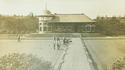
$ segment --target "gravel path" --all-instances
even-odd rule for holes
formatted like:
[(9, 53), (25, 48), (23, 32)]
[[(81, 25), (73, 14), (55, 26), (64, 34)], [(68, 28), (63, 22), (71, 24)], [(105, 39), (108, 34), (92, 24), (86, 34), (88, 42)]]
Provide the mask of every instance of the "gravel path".
[(81, 42), (80, 38), (73, 38), (72, 41), (71, 45), (70, 45), (68, 50), (63, 64), (61, 68), (61, 70), (92, 70), (90, 65), (89, 62), (88, 58), (86, 54), (86, 51), (85, 51)]

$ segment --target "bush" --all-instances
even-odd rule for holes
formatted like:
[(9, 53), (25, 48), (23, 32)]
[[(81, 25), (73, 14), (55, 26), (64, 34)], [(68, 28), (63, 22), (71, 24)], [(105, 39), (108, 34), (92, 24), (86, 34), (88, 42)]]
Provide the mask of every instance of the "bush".
[(5, 55), (0, 58), (0, 70), (50, 70), (51, 68), (51, 63), (40, 59), (32, 55), (21, 54), (17, 53), (13, 53), (11, 54)]
[(124, 58), (116, 59), (118, 60), (114, 61), (114, 63), (112, 65), (112, 70), (124, 70), (125, 68), (125, 56)]

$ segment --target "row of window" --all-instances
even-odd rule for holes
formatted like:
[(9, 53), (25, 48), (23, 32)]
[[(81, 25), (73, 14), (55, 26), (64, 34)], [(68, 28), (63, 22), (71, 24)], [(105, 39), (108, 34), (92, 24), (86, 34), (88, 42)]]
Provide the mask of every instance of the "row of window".
[[(52, 27), (40, 27), (39, 30), (41, 31), (52, 31)], [(44, 30), (42, 30), (42, 29), (43, 29)]]
[[(95, 31), (95, 27), (87, 27), (83, 28), (78, 28), (79, 31), (83, 31), (84, 32), (85, 31), (90, 32), (94, 32)], [(64, 28), (57, 27), (55, 30), (58, 31), (73, 31), (74, 29), (70, 27)], [(42, 28), (41, 26), (39, 30), (41, 31), (45, 31), (45, 32), (48, 31), (52, 31), (52, 27), (43, 27), (43, 30), (42, 29)]]

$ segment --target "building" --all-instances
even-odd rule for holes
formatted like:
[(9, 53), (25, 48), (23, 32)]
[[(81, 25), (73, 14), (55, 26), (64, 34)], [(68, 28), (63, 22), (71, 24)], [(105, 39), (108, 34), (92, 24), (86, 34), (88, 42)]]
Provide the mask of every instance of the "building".
[(94, 21), (84, 14), (55, 14), (57, 13), (53, 14), (48, 10), (44, 10), (43, 12), (44, 14), (39, 16), (39, 33), (78, 33), (91, 32), (95, 32), (95, 26), (96, 28), (95, 24), (95, 21)]

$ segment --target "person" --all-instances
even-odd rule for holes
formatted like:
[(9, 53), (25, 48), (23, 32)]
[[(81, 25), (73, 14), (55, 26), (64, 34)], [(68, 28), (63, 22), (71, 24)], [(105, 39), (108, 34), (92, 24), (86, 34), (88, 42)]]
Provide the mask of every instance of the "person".
[(19, 34), (18, 36), (18, 42), (22, 41), (21, 40), (21, 36)]
[(55, 42), (56, 38), (54, 35), (54, 40)]
[(58, 42), (57, 45), (57, 49), (60, 50), (60, 46)]
[(64, 45), (66, 42), (66, 40), (64, 36), (63, 43)]
[(55, 46), (56, 48), (55, 42), (53, 46), (54, 50), (56, 49)]

